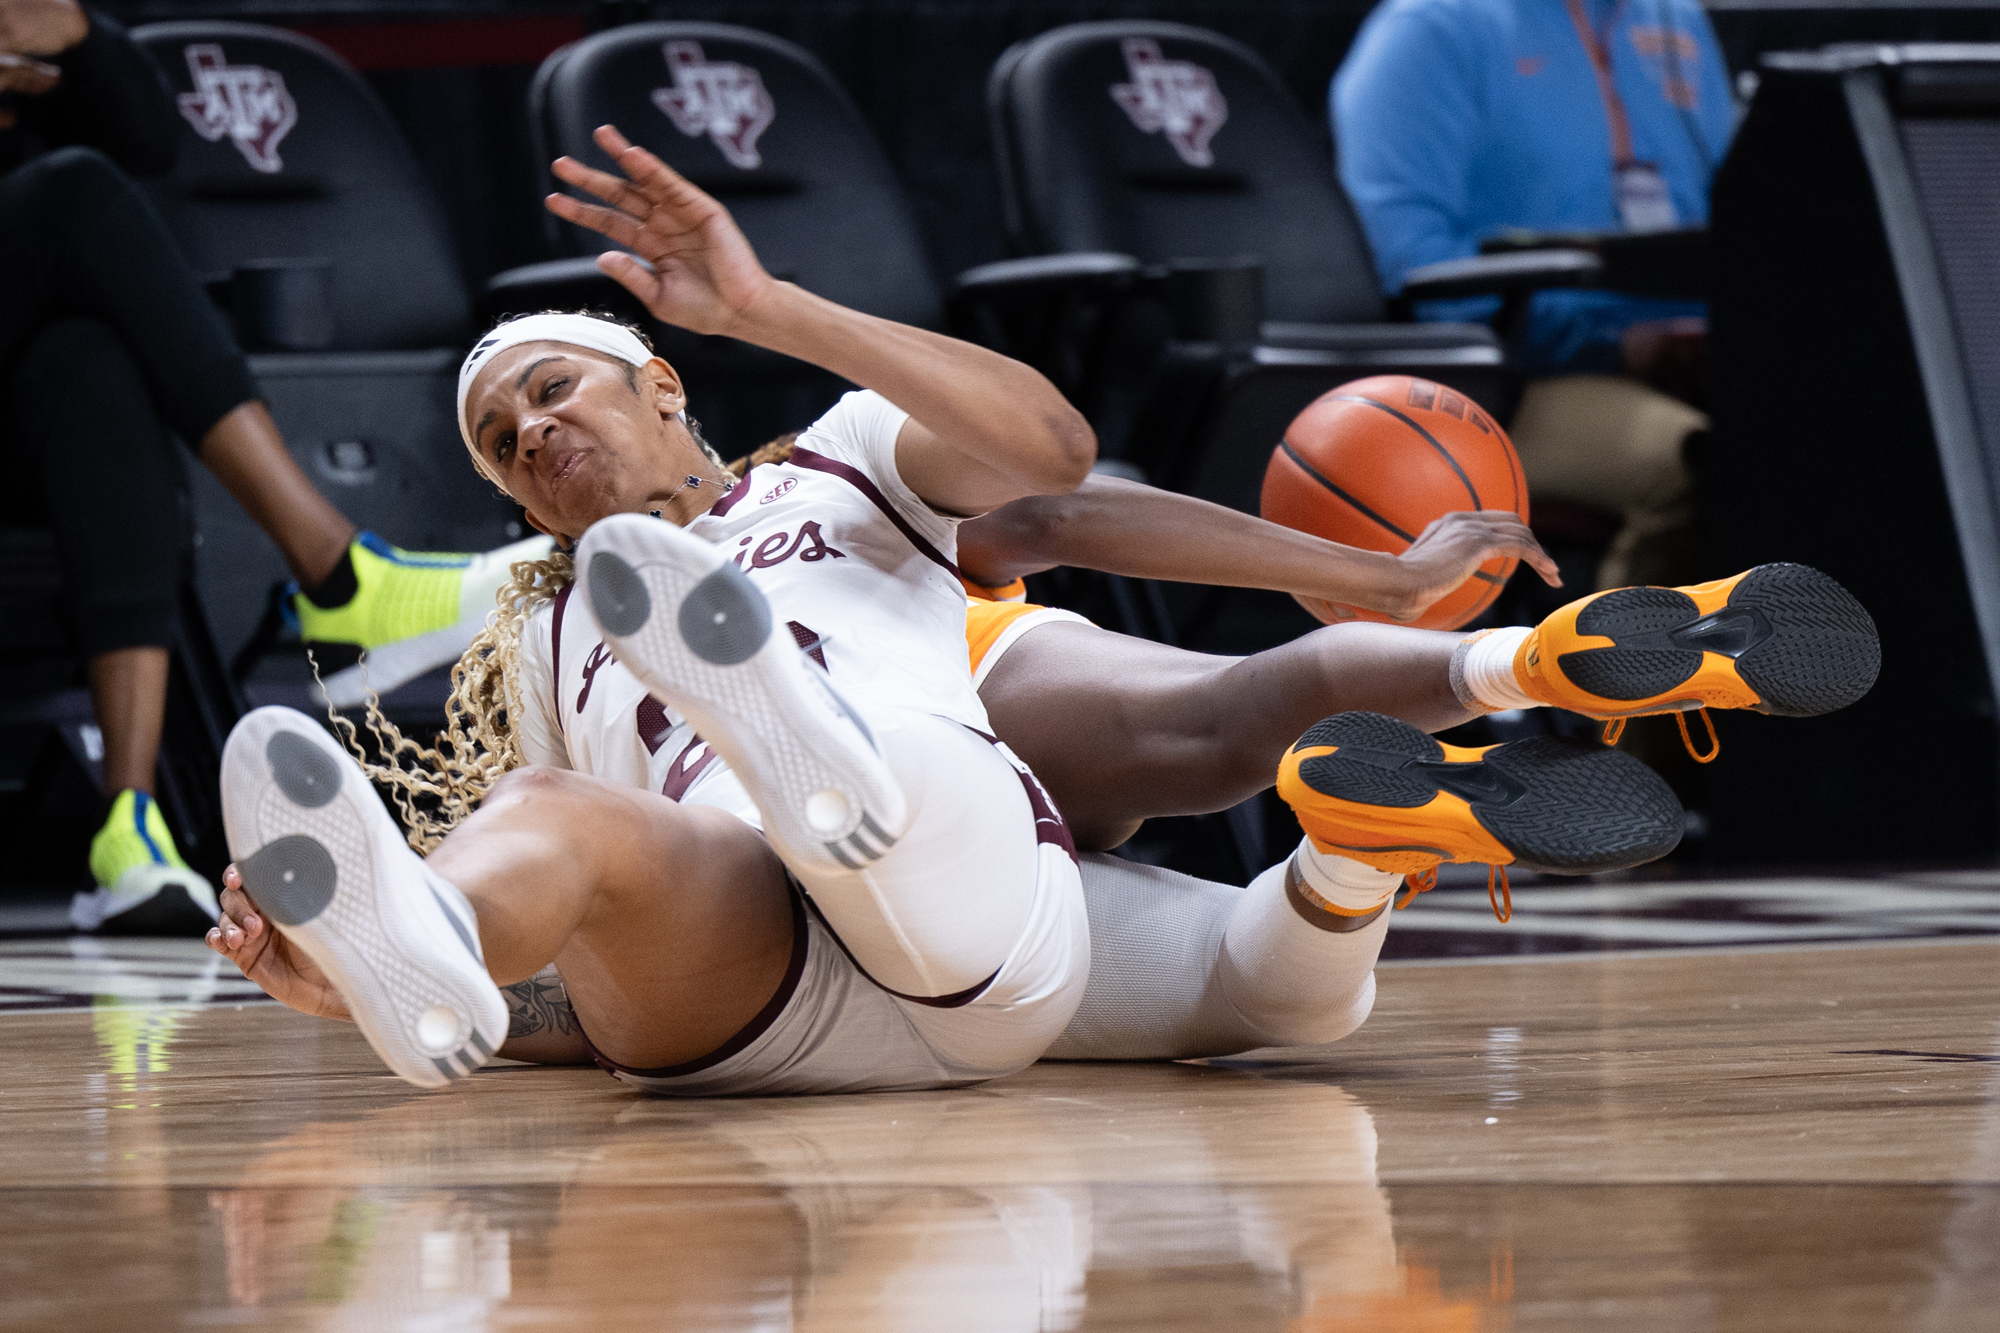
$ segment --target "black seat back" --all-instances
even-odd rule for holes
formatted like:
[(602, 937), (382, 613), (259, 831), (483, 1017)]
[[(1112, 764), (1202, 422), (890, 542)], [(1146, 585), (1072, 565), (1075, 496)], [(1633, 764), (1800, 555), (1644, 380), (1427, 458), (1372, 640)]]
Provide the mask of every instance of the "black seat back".
[[(471, 330), (471, 305), (440, 207), (406, 142), (375, 95), (337, 55), (316, 42), (279, 29), (238, 23), (176, 21), (134, 31), (179, 92), (184, 129), (176, 171), (146, 187), (199, 275), (218, 279), (258, 260), (330, 260), (331, 346), (252, 355), (249, 367), (295, 459), (331, 502), (351, 520), (408, 549), (481, 551), (522, 536), (518, 510), (475, 475), (465, 457), (453, 418), (456, 367)], [(244, 667), (304, 668), (302, 663), (257, 660), (259, 622), (288, 572), (268, 537), (205, 469), (194, 469), (191, 488), (200, 539), (194, 579), (217, 652)]]
[(1164, 22), (1114, 21), (1064, 26), (1014, 46), (994, 66), (987, 95), (1011, 242), (1024, 254), (1114, 250), (1154, 264), (1182, 258), (1256, 256), (1265, 264), (1267, 319), (1309, 323), (1362, 323), (1383, 318), (1383, 299), (1359, 222), (1335, 178), (1326, 141), (1266, 63), (1239, 42), (1202, 29)]
[[(563, 153), (604, 169), (609, 162), (589, 136), (598, 125), (612, 123), (728, 207), (769, 271), (843, 305), (902, 322), (935, 328), (941, 322), (942, 298), (904, 188), (851, 100), (814, 56), (789, 42), (749, 29), (718, 24), (658, 22), (621, 27), (585, 39), (548, 58), (529, 94), (531, 122), (542, 164)], [(602, 236), (552, 220), (559, 248), (569, 254), (594, 254), (607, 247)]]
[[(1716, 569), (1784, 559), (1813, 565), (1840, 579), (1871, 612), (1885, 646), (1880, 677), (1868, 697), (1835, 715), (1805, 720), (1745, 718), (1722, 733), (1729, 755), (1707, 774), (1711, 857), (1725, 862), (1988, 861), (2000, 851), (2000, 734), (1993, 705), (2000, 686), (2000, 247), (1992, 182), (2000, 179), (2000, 46), (1869, 46), (1767, 55), (1753, 103), (1714, 182), (1710, 400), (1715, 428), (1700, 479)], [(1921, 782), (1880, 782), (1894, 773), (1923, 774)]]
[(186, 126), (174, 174), (149, 184), (150, 193), (200, 274), (218, 279), (255, 260), (322, 259), (331, 261), (332, 350), (392, 350), (464, 343), (471, 332), (468, 296), (441, 208), (385, 108), (352, 68), (322, 44), (277, 28), (227, 22), (175, 22), (150, 25), (134, 32), (174, 86)]

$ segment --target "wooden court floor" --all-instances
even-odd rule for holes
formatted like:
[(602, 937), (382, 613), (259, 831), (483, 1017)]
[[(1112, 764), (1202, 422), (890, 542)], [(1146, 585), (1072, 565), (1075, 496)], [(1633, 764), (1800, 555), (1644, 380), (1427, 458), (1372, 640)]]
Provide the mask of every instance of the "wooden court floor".
[(679, 1103), (642, 1099), (594, 1071), (499, 1068), (439, 1094), (414, 1091), (385, 1074), (353, 1030), (267, 1006), (120, 1006), (0, 1016), (0, 1327), (17, 1328), (988, 1330), (1597, 1330), (1964, 1330), (2000, 1328), (2000, 941), (1973, 941), (1385, 965), (1375, 1017), (1338, 1046), (1221, 1066), (1045, 1065), (972, 1091), (839, 1098)]

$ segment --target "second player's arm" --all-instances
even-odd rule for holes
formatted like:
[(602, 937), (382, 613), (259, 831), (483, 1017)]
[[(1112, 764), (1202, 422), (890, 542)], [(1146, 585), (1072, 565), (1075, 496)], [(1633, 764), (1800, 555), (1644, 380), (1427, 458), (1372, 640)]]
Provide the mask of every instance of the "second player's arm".
[(960, 528), (959, 562), (969, 579), (994, 586), (1062, 564), (1135, 577), (1280, 591), (1412, 620), (1490, 559), (1511, 556), (1528, 562), (1552, 587), (1561, 585), (1556, 568), (1518, 516), (1502, 510), (1450, 514), (1429, 526), (1402, 556), (1347, 547), (1199, 499), (1116, 478), (1094, 475), (1069, 495), (1021, 499)]

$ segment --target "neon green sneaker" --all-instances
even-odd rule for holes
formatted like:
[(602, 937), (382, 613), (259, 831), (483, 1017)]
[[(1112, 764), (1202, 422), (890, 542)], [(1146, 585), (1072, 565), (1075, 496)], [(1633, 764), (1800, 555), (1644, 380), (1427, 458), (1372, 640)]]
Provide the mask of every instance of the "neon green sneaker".
[(348, 548), (357, 590), (347, 603), (332, 609), (320, 607), (297, 591), (290, 600), (305, 643), (354, 645), (369, 651), (363, 661), (327, 676), (323, 686), (329, 702), (338, 709), (360, 705), (369, 689), (385, 694), (428, 670), (457, 661), (480, 630), (515, 562), (544, 558), (553, 548), (553, 540), (541, 535), (481, 554), (414, 552), (392, 546), (373, 532), (362, 531)]
[(92, 841), (89, 864), (98, 888), (74, 895), (69, 912), (72, 923), (78, 930), (125, 934), (180, 935), (203, 933), (220, 918), (215, 891), (204, 877), (190, 868), (181, 857), (156, 803), (145, 793), (129, 789), (118, 794), (107, 821)]

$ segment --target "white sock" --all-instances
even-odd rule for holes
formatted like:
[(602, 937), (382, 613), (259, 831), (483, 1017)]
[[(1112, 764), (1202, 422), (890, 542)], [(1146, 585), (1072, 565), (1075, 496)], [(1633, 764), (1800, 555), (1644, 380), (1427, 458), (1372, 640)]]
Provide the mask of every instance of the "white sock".
[(1300, 882), (1297, 886), (1308, 903), (1344, 917), (1363, 915), (1371, 912), (1388, 902), (1403, 879), (1402, 875), (1378, 870), (1354, 859), (1320, 851), (1308, 838), (1302, 840), (1292, 859)]
[(1532, 632), (1531, 628), (1516, 626), (1485, 631), (1462, 641), (1454, 653), (1450, 667), (1450, 680), (1455, 693), (1466, 706), (1491, 711), (1539, 707), (1541, 703), (1523, 690), (1513, 669), (1514, 659), (1520, 646)]
[[(1270, 1045), (1314, 1044), (1336, 1040), (1358, 1028), (1371, 1010), (1374, 994), (1372, 971), (1388, 929), (1387, 901), (1400, 878), (1347, 859), (1318, 852), (1307, 843), (1296, 856), (1265, 871), (1237, 898), (1221, 940), (1215, 978), (1248, 1039)], [(1325, 886), (1309, 892), (1358, 899), (1363, 878), (1372, 879), (1381, 908), (1353, 920), (1354, 928), (1338, 928), (1313, 919), (1297, 905), (1308, 874)], [(1345, 887), (1333, 886), (1336, 875)]]

